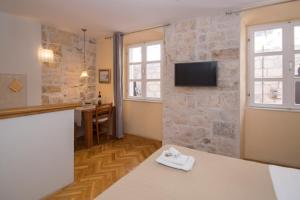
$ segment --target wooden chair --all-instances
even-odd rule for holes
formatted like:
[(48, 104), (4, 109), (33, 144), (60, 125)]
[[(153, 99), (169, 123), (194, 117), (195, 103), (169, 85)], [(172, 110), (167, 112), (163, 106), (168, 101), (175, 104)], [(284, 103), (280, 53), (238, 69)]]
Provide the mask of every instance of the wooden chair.
[[(105, 104), (96, 107), (95, 117), (94, 117), (93, 121), (96, 131), (98, 144), (100, 144), (100, 136), (105, 134), (106, 132), (108, 137), (112, 118), (112, 103), (109, 104)], [(106, 129), (106, 130), (104, 129), (105, 127)]]

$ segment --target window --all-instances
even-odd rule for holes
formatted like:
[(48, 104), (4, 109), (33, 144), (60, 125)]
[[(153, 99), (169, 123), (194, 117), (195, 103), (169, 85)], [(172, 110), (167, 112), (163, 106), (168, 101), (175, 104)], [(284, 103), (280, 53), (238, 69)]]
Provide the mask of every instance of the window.
[(289, 22), (287, 23), (257, 26), (249, 28), (249, 55), (248, 59), (249, 63), (249, 76), (248, 101), (250, 106), (270, 108), (276, 108), (295, 109), (300, 108), (300, 22)]
[(127, 77), (128, 81), (127, 86), (127, 94), (128, 98), (132, 99), (155, 100), (159, 100), (161, 97), (161, 76), (162, 54), (162, 42), (153, 42), (131, 46), (128, 49), (128, 73)]

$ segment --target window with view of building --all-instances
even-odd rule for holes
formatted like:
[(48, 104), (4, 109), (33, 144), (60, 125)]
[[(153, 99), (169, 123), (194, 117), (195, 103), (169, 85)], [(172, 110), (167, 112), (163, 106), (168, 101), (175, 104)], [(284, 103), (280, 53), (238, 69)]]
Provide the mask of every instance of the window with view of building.
[(128, 51), (128, 64), (127, 87), (127, 94), (128, 98), (140, 99), (149, 100), (159, 100), (161, 97), (161, 76), (162, 54), (162, 42), (150, 42), (152, 43), (138, 44), (140, 45), (129, 46)]
[(249, 55), (248, 59), (249, 63), (249, 94), (248, 92), (250, 106), (264, 107), (268, 108), (286, 108), (290, 109), (295, 108), (300, 108), (300, 23), (296, 22), (290, 22), (278, 24), (256, 26), (249, 28)]

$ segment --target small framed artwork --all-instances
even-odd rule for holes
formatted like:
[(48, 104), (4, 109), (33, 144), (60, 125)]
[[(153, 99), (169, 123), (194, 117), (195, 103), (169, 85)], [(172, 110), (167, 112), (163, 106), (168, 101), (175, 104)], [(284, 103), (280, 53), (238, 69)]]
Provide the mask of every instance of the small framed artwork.
[(99, 72), (99, 83), (110, 83), (111, 76), (110, 71), (110, 69), (100, 69)]

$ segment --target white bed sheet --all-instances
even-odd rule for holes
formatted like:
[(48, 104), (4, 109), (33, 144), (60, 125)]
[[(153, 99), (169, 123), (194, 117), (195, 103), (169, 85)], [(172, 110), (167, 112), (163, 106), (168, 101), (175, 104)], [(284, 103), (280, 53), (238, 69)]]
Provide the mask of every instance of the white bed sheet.
[(300, 200), (300, 170), (296, 169), (289, 168), (276, 166), (272, 165), (269, 165), (269, 170), (271, 177), (274, 189), (278, 200)]

